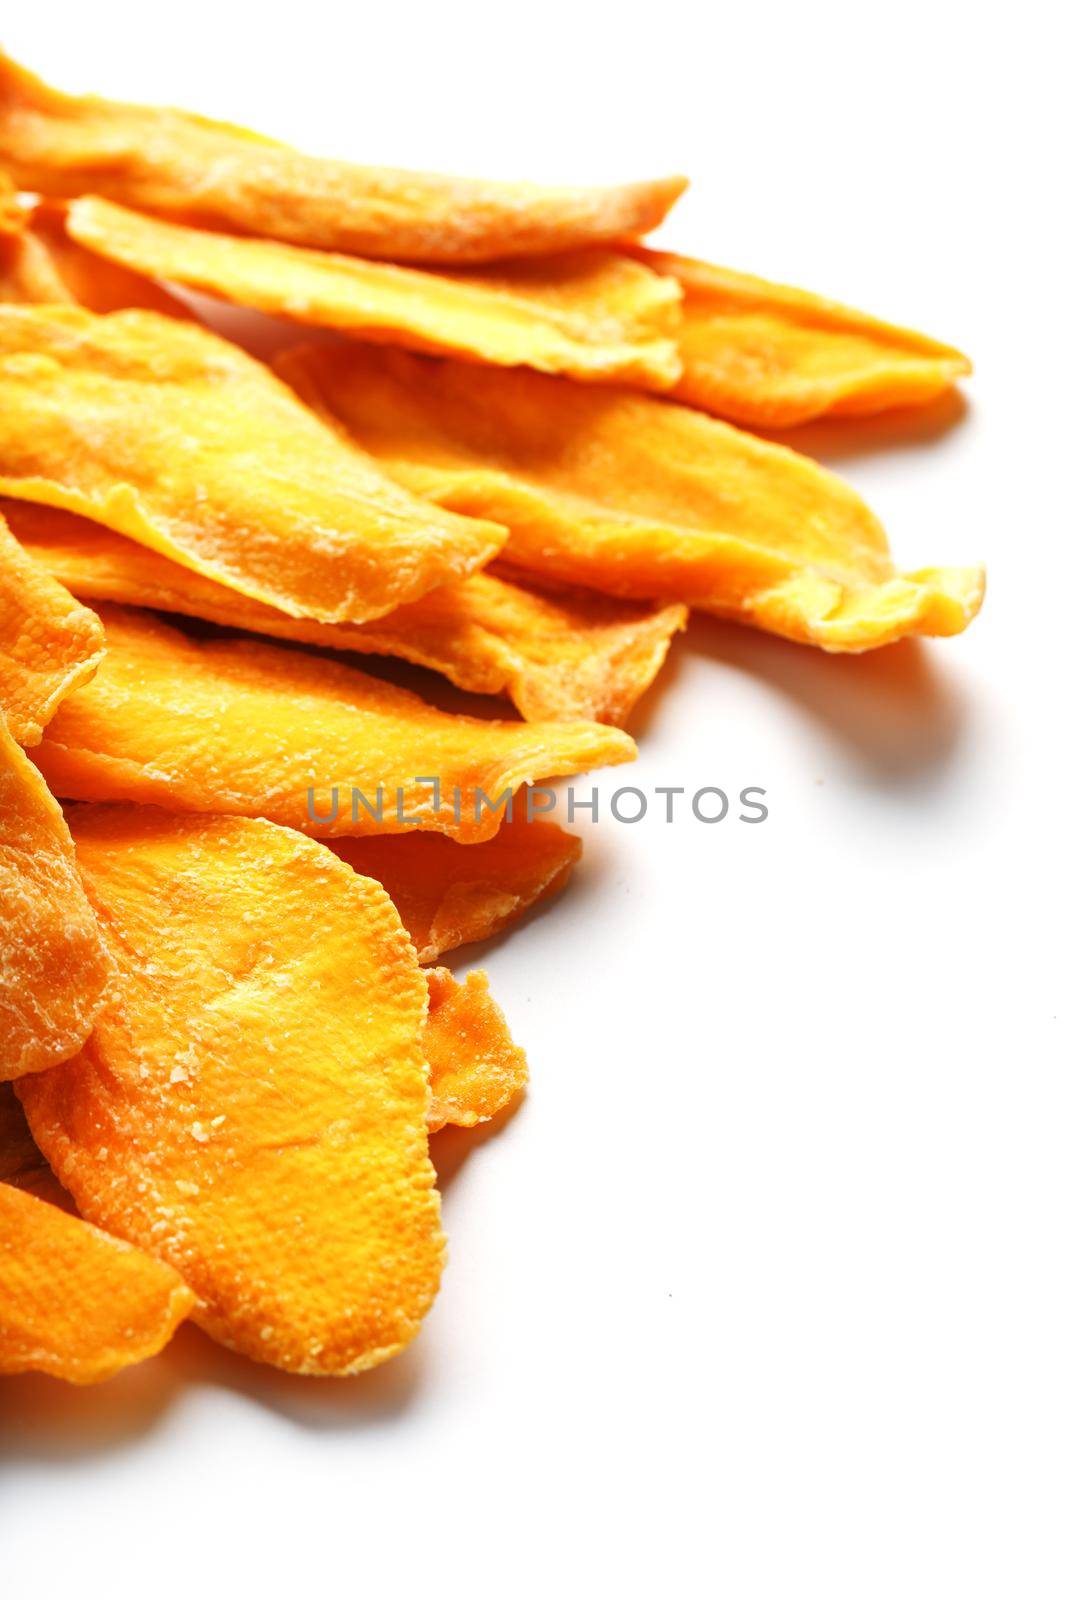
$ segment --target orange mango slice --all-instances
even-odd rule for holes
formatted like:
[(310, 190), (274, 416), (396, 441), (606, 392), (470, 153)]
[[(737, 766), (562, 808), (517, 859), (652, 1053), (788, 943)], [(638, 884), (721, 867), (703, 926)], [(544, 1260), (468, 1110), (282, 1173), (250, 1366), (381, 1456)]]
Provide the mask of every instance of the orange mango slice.
[(78, 1384), (98, 1382), (160, 1351), (195, 1305), (195, 1297), (173, 1269), (146, 1253), (30, 1193), (0, 1182), (0, 1375), (37, 1371)]
[(428, 1126), (432, 1133), (447, 1125), (473, 1127), (488, 1120), (507, 1107), (524, 1088), (527, 1078), (526, 1054), (513, 1042), (502, 1012), (488, 992), (488, 979), (484, 971), (473, 971), (460, 983), (447, 968), (431, 968), (427, 974), (429, 989), (429, 1011), (424, 1041), (429, 1066), (432, 1095)]
[(0, 158), (22, 187), (65, 198), (91, 192), (151, 212), (210, 227), (280, 239), (301, 245), (399, 261), (480, 262), (550, 253), (645, 233), (656, 227), (685, 188), (685, 180), (676, 177), (598, 189), (484, 181), (371, 167), (310, 156), (242, 129), (179, 110), (145, 107), (59, 93), (6, 57), (0, 56)]
[(485, 563), (505, 539), (504, 531), (429, 507), (389, 482), (376, 464), (311, 415), (267, 369), (229, 342), (194, 324), (142, 310), (98, 316), (73, 306), (0, 306), (0, 493), (81, 512), (218, 581), (287, 613), (334, 621), (365, 621)]
[(146, 277), (81, 246), (68, 235), (62, 206), (40, 203), (28, 209), (7, 207), (5, 226), (4, 194), (0, 189), (0, 303), (30, 304), (53, 303), (77, 304), (97, 312), (137, 307), (188, 319), (192, 315), (180, 301)]
[(63, 815), (38, 772), (11, 737), (0, 714), (0, 1083), (41, 1071), (74, 1055), (88, 1037), (97, 1015), (111, 970), (97, 924), (79, 881), (73, 849)]
[(539, 900), (562, 891), (581, 852), (581, 840), (548, 821), (526, 819), (521, 801), (492, 838), (478, 845), (461, 845), (431, 833), (409, 833), (403, 836), (331, 840), (331, 848), (358, 873), (380, 882), (394, 903), (423, 963), (435, 961), (448, 950), (499, 934)]
[(76, 808), (71, 822), (87, 892), (101, 916), (120, 977), (114, 1000), (82, 1053), (63, 1068), (20, 1083), (20, 1094), (34, 1138), (85, 1217), (173, 1266), (199, 1297), (194, 1317), (213, 1337), (253, 1358), (299, 1373), (339, 1374), (363, 1370), (391, 1356), (411, 1340), (436, 1293), (444, 1247), (427, 1143), (428, 1075), (422, 1041), (427, 989), (409, 938), (381, 887), (349, 871), (325, 846), (264, 821), (173, 816), (149, 807)]
[(96, 615), (78, 602), (21, 547), (0, 515), (0, 708), (15, 739), (22, 745), (35, 745), (63, 697), (92, 676), (103, 656), (104, 631)]
[(686, 625), (686, 608), (619, 601), (576, 589), (547, 592), (484, 571), (440, 588), (370, 624), (347, 625), (292, 618), (217, 583), (87, 519), (46, 506), (8, 500), (2, 508), (23, 548), (79, 597), (188, 615), (278, 638), (345, 651), (393, 656), (440, 672), (465, 691), (508, 695), (527, 721), (592, 720), (621, 724), (659, 671), (674, 634)]
[(682, 374), (673, 332), (679, 320), (677, 285), (625, 255), (603, 247), (487, 267), (428, 271), (253, 238), (238, 238), (161, 220), (91, 196), (72, 202), (67, 225), (73, 240), (123, 270), (169, 281), (248, 307), (304, 323), (338, 329), (364, 339), (504, 366), (520, 365), (590, 381), (630, 382), (641, 387), (668, 389)]
[(675, 398), (733, 421), (758, 427), (783, 428), (824, 416), (856, 416), (931, 402), (972, 370), (967, 356), (950, 346), (807, 292), (678, 255), (636, 250), (635, 258), (681, 284), (685, 294), (679, 339), (684, 371), (674, 390)]
[(175, 809), (267, 818), (323, 837), (422, 828), (471, 843), (492, 837), (504, 819), (504, 797), (529, 781), (632, 759), (637, 747), (622, 731), (592, 723), (512, 723), (449, 715), (406, 691), (337, 662), (254, 640), (193, 640), (147, 614), (102, 606), (108, 649), (96, 679), (61, 706), (35, 756), (53, 789), (66, 798), (137, 801)]
[(504, 555), (509, 566), (629, 597), (676, 600), (828, 650), (861, 651), (913, 634), (952, 634), (963, 630), (981, 605), (985, 582), (982, 568), (928, 568), (902, 575), (893, 567), (883, 527), (852, 488), (814, 462), (682, 406), (652, 397), (584, 386), (533, 373), (494, 370), (391, 351), (303, 348), (280, 357), (277, 369), (324, 415), (333, 416), (405, 486), (440, 505), (507, 524), (510, 534)]

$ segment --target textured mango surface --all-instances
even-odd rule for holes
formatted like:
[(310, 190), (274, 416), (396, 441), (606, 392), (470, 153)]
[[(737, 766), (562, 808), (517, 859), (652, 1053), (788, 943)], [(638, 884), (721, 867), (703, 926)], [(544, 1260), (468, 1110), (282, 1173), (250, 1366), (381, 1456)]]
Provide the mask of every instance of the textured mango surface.
[(345, 651), (393, 656), (438, 671), (463, 690), (486, 694), (507, 693), (526, 720), (593, 720), (621, 724), (659, 671), (674, 634), (686, 625), (685, 606), (649, 606), (567, 589), (547, 593), (486, 571), (440, 588), (370, 624), (348, 625), (293, 618), (235, 592), (87, 519), (46, 506), (8, 500), (0, 503), (22, 547), (79, 597), (178, 613), (283, 639)]
[(277, 368), (321, 413), (334, 416), (408, 488), (446, 507), (506, 524), (511, 533), (504, 554), (508, 565), (625, 596), (673, 599), (828, 650), (860, 651), (914, 634), (950, 634), (962, 631), (980, 607), (985, 579), (981, 568), (932, 568), (897, 574), (882, 526), (849, 485), (806, 458), (674, 403), (525, 372), (511, 372), (366, 347), (339, 350), (305, 347), (281, 356)]
[(681, 363), (671, 335), (679, 320), (677, 285), (623, 254), (602, 248), (487, 267), (432, 272), (258, 239), (233, 237), (165, 221), (89, 196), (71, 203), (68, 226), (71, 237), (113, 264), (268, 313), (352, 333), (357, 337), (504, 366), (521, 365), (587, 380), (630, 382), (643, 387), (667, 389), (681, 376)]
[(0, 1082), (41, 1071), (74, 1055), (90, 1034), (111, 971), (100, 932), (81, 886), (70, 837), (61, 811), (37, 771), (11, 737), (0, 714)]
[(556, 187), (485, 181), (372, 167), (309, 156), (242, 129), (179, 110), (139, 106), (59, 93), (7, 58), (0, 55), (0, 159), (22, 187), (64, 197), (92, 193), (187, 222), (387, 260), (435, 262), (481, 262), (547, 253), (646, 233), (658, 225), (687, 185), (676, 177), (604, 188)]
[(968, 358), (952, 347), (807, 292), (682, 256), (635, 250), (635, 257), (683, 286), (685, 298), (679, 340), (685, 370), (673, 393), (680, 400), (742, 424), (777, 428), (800, 424), (822, 415), (853, 416), (930, 402), (972, 370)]
[(0, 1375), (38, 1371), (79, 1384), (98, 1382), (158, 1352), (195, 1305), (195, 1297), (174, 1270), (144, 1251), (118, 1239), (34, 1195), (0, 1181)]
[[(102, 606), (108, 653), (93, 683), (67, 698), (34, 756), (55, 793), (69, 799), (141, 801), (179, 810), (258, 816), (324, 836), (424, 828), (471, 843), (492, 837), (505, 817), (490, 806), (526, 782), (633, 759), (637, 748), (624, 732), (598, 724), (501, 722), (449, 715), (408, 692), (339, 662), (256, 641), (191, 639), (147, 614)], [(352, 794), (357, 789), (375, 809), (381, 786), (381, 821), (361, 804), (354, 818)], [(337, 789), (337, 816), (330, 816), (332, 790)], [(314, 791), (315, 817), (309, 815), (309, 789)]]
[(432, 1094), (428, 1126), (432, 1133), (446, 1124), (470, 1128), (491, 1119), (515, 1099), (527, 1081), (526, 1054), (513, 1042), (502, 1012), (489, 993), (487, 973), (480, 970), (471, 973), (460, 983), (447, 968), (432, 968), (428, 971), (429, 1009), (424, 1041), (429, 1066)]
[(146, 277), (78, 244), (68, 235), (62, 206), (41, 204), (9, 213), (9, 220), (18, 224), (5, 230), (3, 217), (4, 197), (0, 191), (0, 303), (32, 304), (51, 303), (77, 304), (97, 312), (136, 307), (187, 318), (191, 315), (180, 301)]
[(87, 1047), (63, 1069), (23, 1081), (20, 1095), (36, 1142), (86, 1218), (168, 1262), (199, 1296), (194, 1318), (218, 1340), (254, 1358), (296, 1372), (338, 1374), (374, 1366), (410, 1341), (436, 1292), (445, 1249), (427, 1144), (428, 1072), (422, 1042), (427, 990), (410, 941), (381, 886), (354, 874), (322, 845), (264, 821), (173, 816), (147, 807), (76, 808), (71, 819), (87, 893), (101, 915), (121, 980)]
[(462, 845), (429, 833), (413, 833), (398, 837), (331, 840), (331, 848), (359, 873), (382, 883), (414, 942), (421, 962), (434, 961), (450, 949), (498, 934), (540, 900), (563, 889), (581, 852), (581, 840), (547, 821), (526, 820), (524, 797), (516, 800), (512, 820), (503, 823), (493, 838), (477, 845)]
[(442, 512), (391, 484), (375, 463), (307, 412), (286, 387), (238, 347), (193, 323), (141, 310), (99, 316), (71, 306), (0, 306), (0, 491), (18, 498), (65, 507), (119, 530), (211, 578), (289, 613), (331, 620), (364, 621), (488, 561), (505, 538), (504, 530)]
[(22, 745), (38, 744), (44, 727), (64, 696), (91, 677), (103, 656), (104, 631), (96, 615), (81, 604), (23, 550), (0, 515), (0, 707), (12, 735)]

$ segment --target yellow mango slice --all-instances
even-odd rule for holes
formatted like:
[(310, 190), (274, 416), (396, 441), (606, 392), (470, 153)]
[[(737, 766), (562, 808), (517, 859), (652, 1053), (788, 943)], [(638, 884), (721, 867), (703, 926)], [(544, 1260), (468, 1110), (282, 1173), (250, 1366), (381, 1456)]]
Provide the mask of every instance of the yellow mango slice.
[(422, 1042), (427, 990), (410, 941), (381, 887), (352, 873), (322, 845), (264, 821), (172, 816), (149, 807), (77, 808), (70, 818), (87, 893), (101, 916), (120, 976), (115, 998), (83, 1052), (61, 1070), (20, 1083), (20, 1094), (34, 1138), (86, 1218), (168, 1262), (199, 1296), (194, 1319), (219, 1341), (251, 1357), (298, 1373), (340, 1374), (371, 1368), (409, 1343), (434, 1297), (444, 1256), (439, 1210), (427, 1145), (428, 1077)]
[(34, 756), (55, 792), (66, 798), (135, 801), (181, 810), (264, 817), (323, 837), (424, 828), (471, 844), (492, 837), (504, 819), (503, 798), (526, 782), (632, 759), (637, 749), (626, 733), (595, 723), (512, 723), (449, 715), (408, 692), (340, 663), (252, 640), (193, 640), (145, 613), (101, 606), (107, 637), (107, 656), (94, 682), (67, 699)]
[(980, 607), (985, 582), (982, 568), (929, 568), (899, 575), (892, 564), (883, 527), (845, 482), (804, 457), (674, 403), (622, 391), (598, 390), (533, 373), (501, 371), (367, 347), (339, 350), (304, 348), (282, 355), (277, 368), (320, 413), (336, 417), (405, 487), (445, 507), (505, 523), (511, 531), (504, 555), (509, 566), (630, 597), (672, 599), (832, 651), (861, 651), (911, 635), (961, 632)]
[(97, 925), (80, 883), (70, 837), (61, 811), (38, 772), (11, 737), (0, 714), (0, 1083), (41, 1071), (76, 1054), (94, 1025), (111, 970)]
[(365, 339), (505, 366), (520, 365), (592, 381), (631, 382), (641, 387), (670, 388), (682, 371), (672, 333), (679, 319), (677, 286), (623, 254), (602, 248), (493, 266), (432, 272), (259, 239), (233, 237), (162, 220), (89, 196), (71, 204), (67, 226), (73, 239), (113, 264), (271, 314), (344, 331)]
[(562, 891), (581, 852), (581, 841), (550, 822), (526, 819), (521, 801), (516, 804), (511, 821), (505, 821), (493, 838), (476, 845), (462, 845), (429, 833), (411, 833), (399, 837), (343, 839), (330, 840), (331, 848), (359, 874), (380, 882), (395, 905), (423, 963), (430, 962), (458, 946), (490, 937), (504, 930), (541, 899)]
[(488, 1120), (507, 1107), (522, 1090), (527, 1080), (526, 1054), (512, 1041), (504, 1016), (489, 993), (487, 974), (480, 970), (471, 973), (460, 983), (447, 968), (432, 968), (428, 971), (429, 1009), (424, 1041), (429, 1067), (432, 1094), (428, 1128), (434, 1133), (447, 1124), (470, 1128)]
[(676, 177), (602, 188), (554, 187), (486, 181), (372, 167), (310, 156), (236, 127), (179, 110), (145, 107), (59, 93), (6, 57), (0, 56), (0, 158), (22, 187), (63, 198), (92, 193), (190, 223), (284, 240), (301, 245), (396, 261), (480, 262), (543, 254), (647, 233), (659, 224), (687, 184)]
[(673, 392), (678, 400), (741, 424), (770, 428), (791, 427), (821, 416), (857, 416), (930, 402), (972, 371), (970, 360), (953, 347), (808, 292), (682, 256), (634, 248), (635, 258), (681, 284), (685, 293), (679, 337), (684, 371)]
[(370, 624), (348, 625), (293, 618), (227, 588), (87, 519), (49, 507), (8, 500), (0, 503), (23, 549), (75, 594), (92, 602), (107, 601), (188, 615), (274, 637), (339, 650), (396, 657), (442, 673), (461, 689), (480, 694), (508, 694), (526, 720), (593, 720), (621, 724), (660, 669), (674, 634), (686, 625), (687, 609), (681, 606), (654, 607), (572, 590), (549, 593), (484, 572), (440, 588)]
[(377, 465), (310, 414), (268, 370), (232, 344), (195, 324), (148, 312), (128, 311), (99, 316), (71, 306), (0, 306), (0, 493), (63, 507), (107, 525), (228, 586), (292, 615), (362, 622), (482, 564), (500, 547), (505, 532), (422, 504), (388, 481)]
[(78, 244), (68, 235), (62, 206), (41, 204), (17, 212), (18, 227), (5, 231), (3, 219), (4, 196), (0, 192), (0, 303), (31, 304), (55, 303), (80, 305), (98, 313), (133, 307), (152, 310), (187, 319), (192, 315), (180, 301), (149, 279)]
[(36, 1196), (0, 1182), (0, 1375), (37, 1371), (80, 1385), (100, 1381), (160, 1351), (195, 1305), (195, 1297), (176, 1272), (146, 1252), (108, 1234)]
[(0, 515), (0, 707), (12, 735), (21, 745), (35, 745), (63, 697), (92, 676), (104, 654), (104, 634), (97, 615), (79, 603), (21, 547)]

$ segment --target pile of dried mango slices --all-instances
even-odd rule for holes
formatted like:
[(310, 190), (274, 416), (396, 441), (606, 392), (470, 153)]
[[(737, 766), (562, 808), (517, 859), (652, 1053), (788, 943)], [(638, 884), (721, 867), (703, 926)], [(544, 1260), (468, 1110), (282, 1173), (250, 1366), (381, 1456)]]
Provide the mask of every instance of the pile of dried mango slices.
[[(642, 246), (685, 187), (676, 178), (597, 190), (462, 180), (323, 160), (202, 116), (64, 95), (0, 57), (0, 1041), (0, 1372), (39, 1370), (82, 1383), (158, 1352), (187, 1316), (228, 1347), (295, 1373), (352, 1374), (406, 1346), (434, 1300), (445, 1252), (428, 1134), (494, 1117), (521, 1091), (527, 1067), (480, 972), (461, 982), (433, 961), (499, 929), (566, 881), (579, 843), (553, 824), (476, 806), (476, 797), (633, 758), (623, 723), (694, 606), (830, 651), (863, 651), (910, 635), (960, 632), (982, 603), (982, 569), (895, 570), (880, 523), (849, 486), (805, 457), (746, 431), (930, 402), (970, 368), (954, 349), (802, 292)], [(321, 330), (268, 367), (206, 325), (187, 290)], [(522, 721), (452, 715), (350, 662), (364, 653), (418, 663), (474, 694), (509, 696)], [(407, 808), (311, 819), (309, 788), (412, 793)], [(454, 800), (437, 806), (424, 788), (431, 773)]]

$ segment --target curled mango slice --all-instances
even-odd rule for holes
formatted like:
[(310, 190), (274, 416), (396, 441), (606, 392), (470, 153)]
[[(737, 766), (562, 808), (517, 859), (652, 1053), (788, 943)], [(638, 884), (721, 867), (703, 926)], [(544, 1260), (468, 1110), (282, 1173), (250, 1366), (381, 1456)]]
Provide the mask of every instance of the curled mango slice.
[(460, 983), (447, 968), (432, 968), (428, 971), (429, 1009), (424, 1041), (429, 1066), (432, 1097), (428, 1123), (431, 1133), (448, 1124), (470, 1128), (488, 1120), (507, 1107), (522, 1090), (528, 1077), (525, 1053), (513, 1042), (502, 1012), (489, 993), (487, 974), (480, 970), (472, 972)]
[(520, 805), (492, 838), (478, 845), (460, 845), (430, 833), (413, 833), (399, 837), (332, 840), (331, 848), (358, 873), (380, 882), (393, 901), (423, 963), (437, 960), (444, 953), (466, 943), (486, 939), (502, 931), (538, 901), (563, 889), (581, 852), (581, 840), (548, 821), (527, 820)]
[(67, 798), (147, 802), (173, 809), (267, 818), (323, 837), (422, 828), (471, 843), (492, 837), (505, 818), (506, 795), (538, 777), (559, 776), (634, 758), (634, 742), (619, 730), (592, 723), (509, 723), (449, 715), (408, 692), (341, 663), (256, 641), (191, 639), (144, 613), (102, 607), (108, 650), (95, 681), (67, 699), (34, 756), (55, 791)]
[(793, 426), (820, 416), (857, 416), (931, 401), (972, 370), (970, 361), (960, 351), (911, 330), (898, 327), (805, 291), (677, 255), (635, 249), (635, 257), (683, 286), (685, 298), (679, 339), (684, 371), (673, 392), (678, 400), (739, 423), (770, 428)]
[(444, 1251), (427, 1143), (428, 1077), (422, 1042), (427, 990), (409, 938), (381, 887), (352, 873), (321, 844), (269, 823), (242, 819), (176, 817), (151, 808), (96, 807), (75, 810), (72, 825), (88, 895), (100, 913), (119, 973), (116, 997), (82, 1053), (62, 1069), (19, 1085), (33, 1137), (86, 1218), (168, 1262), (199, 1296), (194, 1318), (216, 1339), (254, 1358), (296, 1372), (336, 1374), (365, 1370), (395, 1353), (413, 1337), (436, 1292)]
[(644, 234), (659, 224), (686, 185), (676, 177), (598, 189), (495, 182), (369, 167), (309, 156), (242, 129), (178, 110), (145, 107), (59, 93), (6, 57), (0, 56), (0, 159), (23, 187), (64, 198), (92, 192), (152, 212), (205, 226), (281, 239), (300, 245), (400, 261), (480, 262), (557, 252), (582, 245)]
[(598, 390), (533, 373), (493, 370), (392, 351), (306, 348), (281, 356), (277, 367), (313, 406), (336, 418), (407, 487), (441, 505), (505, 523), (511, 531), (504, 555), (509, 566), (632, 597), (673, 599), (828, 650), (861, 651), (913, 634), (951, 634), (961, 631), (980, 608), (984, 585), (982, 568), (931, 568), (899, 575), (891, 562), (884, 528), (846, 483), (806, 458), (672, 402), (620, 391)]
[(104, 631), (96, 615), (81, 604), (23, 550), (0, 515), (0, 710), (6, 717), (9, 731), (21, 745), (38, 744), (45, 726), (64, 696), (91, 677), (103, 656)]
[(0, 190), (0, 303), (31, 304), (76, 304), (100, 313), (134, 306), (188, 319), (192, 315), (180, 301), (149, 279), (78, 244), (67, 232), (62, 205), (38, 204), (30, 209), (8, 210), (9, 226), (4, 228), (4, 194)]
[(72, 844), (62, 813), (37, 771), (11, 737), (0, 714), (0, 1083), (41, 1071), (74, 1055), (91, 1032), (111, 970), (97, 924), (79, 881)]
[(486, 562), (505, 538), (504, 530), (439, 511), (390, 483), (376, 464), (311, 415), (266, 368), (227, 341), (190, 322), (140, 310), (98, 316), (71, 306), (0, 306), (0, 493), (83, 513), (230, 587), (294, 615), (362, 622)]
[(37, 1371), (78, 1384), (97, 1382), (157, 1353), (195, 1306), (195, 1296), (172, 1268), (140, 1249), (110, 1235), (33, 1194), (0, 1181), (0, 1375)]
[(570, 589), (547, 593), (486, 571), (440, 588), (370, 624), (347, 625), (292, 618), (223, 586), (87, 519), (49, 507), (7, 500), (1, 506), (22, 547), (74, 593), (91, 602), (108, 601), (188, 615), (274, 637), (338, 650), (393, 656), (442, 673), (461, 689), (480, 694), (507, 693), (526, 720), (593, 720), (621, 724), (659, 671), (674, 634), (686, 625), (684, 606), (648, 606)]
[(602, 248), (480, 268), (427, 271), (264, 240), (228, 236), (161, 220), (91, 196), (72, 202), (67, 226), (73, 239), (120, 268), (177, 283), (257, 310), (351, 333), (361, 338), (505, 366), (521, 365), (591, 381), (631, 382), (641, 387), (668, 388), (682, 375), (673, 333), (679, 318), (677, 285), (621, 253)]

